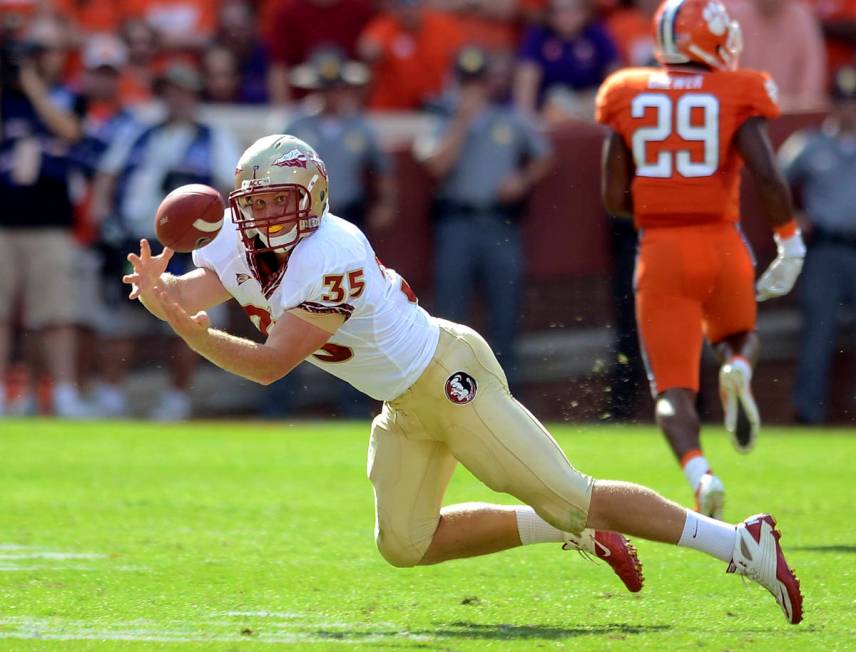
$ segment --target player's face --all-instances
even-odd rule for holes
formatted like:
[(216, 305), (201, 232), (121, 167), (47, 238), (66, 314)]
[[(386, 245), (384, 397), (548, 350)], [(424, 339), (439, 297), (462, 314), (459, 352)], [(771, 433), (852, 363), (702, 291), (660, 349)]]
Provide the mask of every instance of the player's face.
[(258, 228), (257, 233), (267, 247), (287, 246), (293, 244), (296, 238), (297, 222), (287, 218), (298, 215), (300, 194), (292, 190), (280, 190), (268, 192), (255, 192), (251, 195), (242, 199), (242, 211), (249, 219), (274, 221)]

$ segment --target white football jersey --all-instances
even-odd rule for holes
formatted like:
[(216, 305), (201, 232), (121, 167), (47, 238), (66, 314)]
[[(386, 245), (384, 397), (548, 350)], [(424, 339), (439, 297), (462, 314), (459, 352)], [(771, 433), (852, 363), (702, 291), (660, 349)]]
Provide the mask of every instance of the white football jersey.
[(306, 360), (340, 378), (376, 400), (391, 400), (399, 396), (418, 379), (434, 355), (439, 337), (438, 323), (421, 307), (404, 279), (393, 270), (382, 267), (365, 235), (357, 227), (338, 217), (328, 214), (317, 231), (300, 242), (292, 252), (284, 276), (267, 299), (251, 272), (240, 236), (227, 209), (222, 229), (213, 242), (193, 252), (194, 264), (215, 272), (226, 289), (240, 304), (256, 327), (264, 334), (288, 310), (300, 308), (310, 312), (343, 314), (346, 320), (325, 346)]

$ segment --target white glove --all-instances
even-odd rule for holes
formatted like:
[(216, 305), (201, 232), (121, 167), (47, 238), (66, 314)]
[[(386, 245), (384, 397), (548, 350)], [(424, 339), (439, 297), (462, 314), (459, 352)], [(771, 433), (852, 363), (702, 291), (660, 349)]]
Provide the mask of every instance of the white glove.
[(777, 246), (777, 256), (760, 278), (756, 285), (756, 300), (760, 302), (786, 295), (793, 287), (801, 271), (806, 253), (806, 249), (799, 230), (784, 240), (777, 235), (773, 235)]

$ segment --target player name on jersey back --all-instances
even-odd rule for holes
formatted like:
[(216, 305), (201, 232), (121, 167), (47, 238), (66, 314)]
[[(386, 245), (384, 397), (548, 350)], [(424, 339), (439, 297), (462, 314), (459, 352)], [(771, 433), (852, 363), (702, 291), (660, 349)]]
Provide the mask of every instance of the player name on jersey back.
[(639, 228), (739, 221), (739, 185), (742, 162), (734, 142), (735, 135), (747, 120), (754, 117), (772, 119), (779, 115), (776, 88), (767, 74), (749, 70), (725, 71), (692, 68), (631, 68), (616, 72), (605, 81), (599, 90), (596, 103), (596, 119), (620, 135), (632, 154), (635, 171), (632, 186), (634, 217)]
[(310, 356), (307, 361), (344, 380), (376, 400), (392, 400), (401, 394), (417, 380), (433, 357), (439, 336), (439, 328), (435, 320), (420, 306), (406, 281), (394, 271), (383, 266), (365, 237), (357, 227), (333, 215), (327, 215), (316, 232), (300, 242), (293, 251), (281, 281), (266, 297), (252, 272), (239, 236), (227, 210), (222, 231), (211, 244), (193, 253), (194, 264), (215, 271), (229, 293), (236, 299), (255, 326), (265, 334), (286, 311), (297, 309), (316, 314), (334, 313), (345, 317), (345, 321), (322, 349)]

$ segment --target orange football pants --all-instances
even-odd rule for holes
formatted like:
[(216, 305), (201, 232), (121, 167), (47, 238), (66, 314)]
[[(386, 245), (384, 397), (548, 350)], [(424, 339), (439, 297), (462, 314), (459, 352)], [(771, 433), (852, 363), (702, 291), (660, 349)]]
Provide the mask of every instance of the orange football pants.
[(753, 256), (736, 224), (723, 222), (713, 224), (678, 227), (662, 227), (645, 229), (641, 232), (635, 280), (637, 325), (652, 392), (655, 396), (671, 388), (686, 388), (697, 392), (699, 387), (699, 368), (704, 337), (714, 344), (730, 335), (755, 330), (756, 318)]

